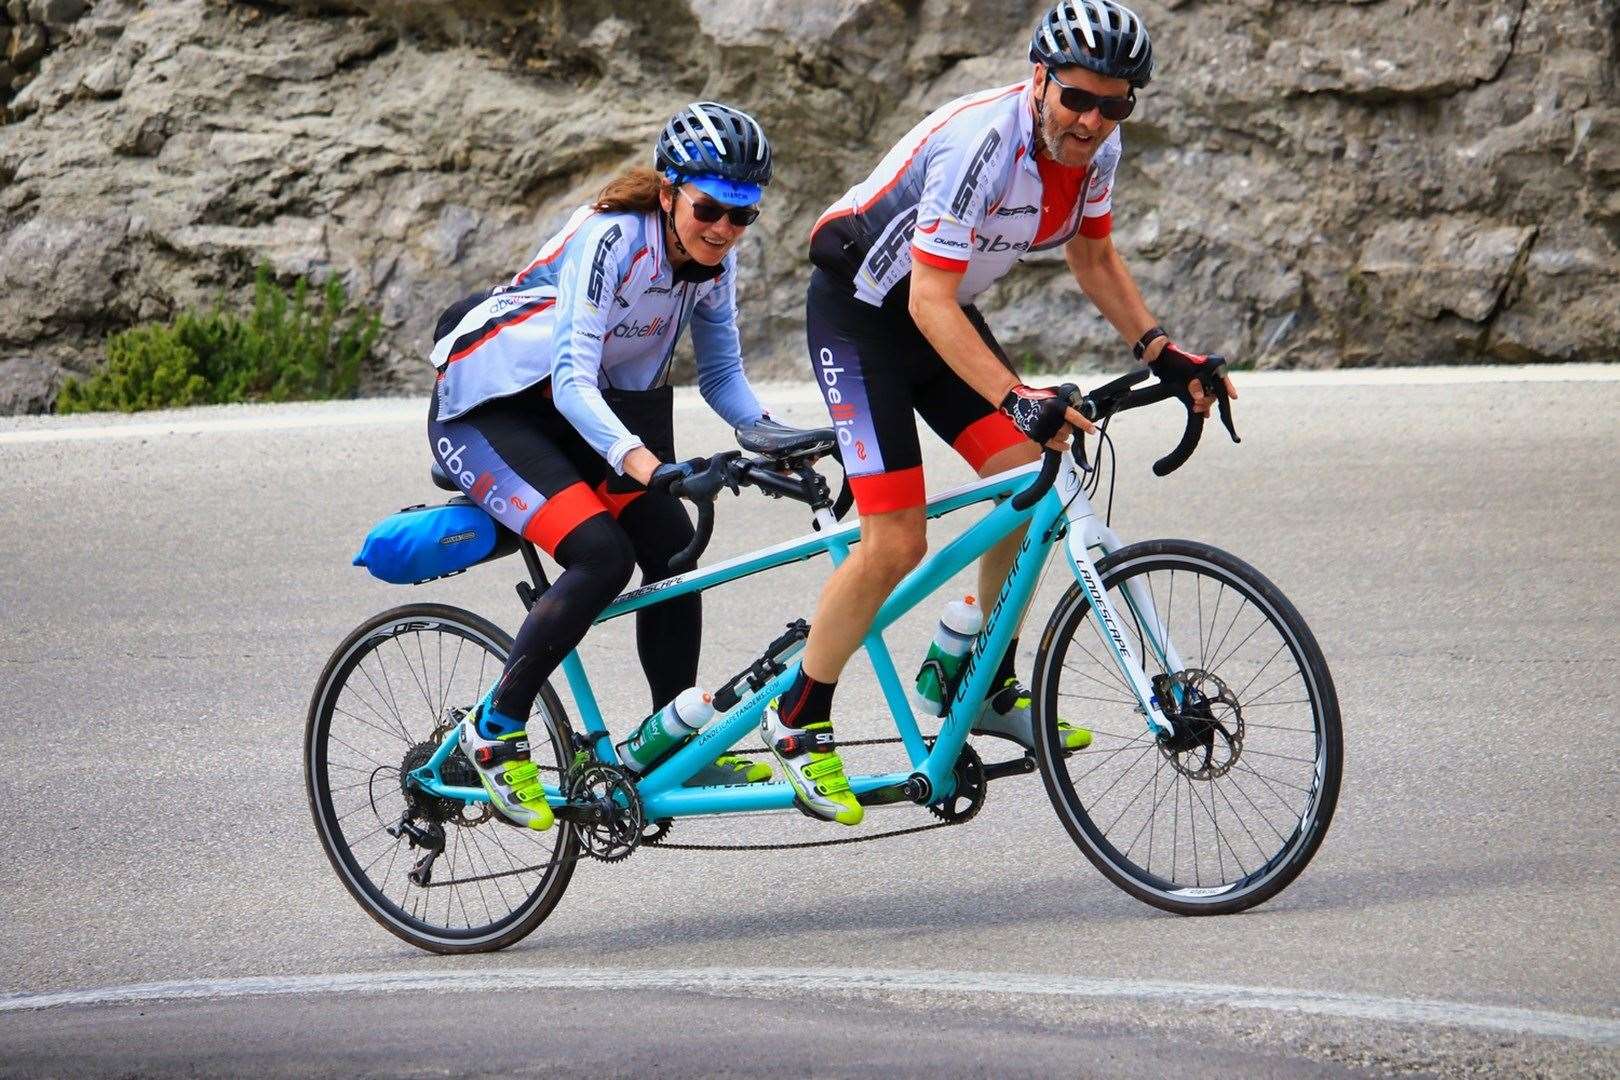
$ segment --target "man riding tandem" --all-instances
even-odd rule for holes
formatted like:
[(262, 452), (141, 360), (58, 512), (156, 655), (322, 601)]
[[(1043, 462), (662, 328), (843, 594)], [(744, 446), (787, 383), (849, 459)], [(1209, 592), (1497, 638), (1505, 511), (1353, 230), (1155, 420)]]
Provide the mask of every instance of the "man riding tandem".
[[(1082, 291), (1163, 381), (1186, 385), (1195, 410), (1206, 415), (1213, 402), (1198, 380), (1207, 358), (1175, 346), (1150, 313), (1111, 238), (1113, 186), (1122, 148), (1120, 129), (1153, 73), (1152, 45), (1140, 17), (1114, 0), (1066, 0), (1049, 10), (1034, 30), (1027, 81), (954, 99), (927, 117), (823, 215), (812, 230), (806, 320), (811, 371), (829, 410), (860, 517), (862, 540), (822, 587), (798, 676), (765, 710), (760, 733), (810, 815), (854, 826), (864, 817), (837, 753), (830, 712), (837, 680), (889, 593), (926, 553), (925, 493), (915, 411), (983, 478), (1028, 464), (1093, 426), (1050, 389), (1024, 385), (972, 301), (1031, 251), (1060, 247)], [(656, 178), (607, 188), (598, 204), (582, 209), (507, 286), (470, 296), (441, 317), (434, 354), (439, 370), (429, 437), (451, 476), (492, 476), (506, 494), (501, 521), (554, 555), (565, 570), (526, 618), (498, 685), (462, 723), (462, 745), (501, 814), (517, 824), (544, 830), (553, 822), (522, 728), (540, 686), (641, 564), (644, 583), (669, 575), (669, 559), (691, 539), (691, 524), (668, 487), (703, 467), (703, 461), (674, 462), (667, 375), (676, 336), (691, 324), (703, 397), (735, 428), (764, 416), (742, 370), (735, 323), (735, 245), (770, 177), (770, 147), (753, 119), (727, 106), (697, 102), (671, 121), (655, 148)], [(656, 708), (695, 679), (702, 613), (695, 595), (638, 612), (638, 643)], [(1034, 747), (1029, 695), (1014, 670), (1017, 636), (1010, 642), (973, 731)], [(979, 565), (979, 595), (998, 595), (1023, 537), (1019, 530), (986, 553)], [(616, 332), (661, 303), (670, 339), (625, 350)], [(693, 783), (746, 783), (766, 778), (769, 769), (732, 756)], [(492, 464), (483, 472), (454, 469), (445, 454), (467, 445)], [(1063, 746), (1088, 746), (1088, 730), (1058, 721)], [(655, 299), (679, 289), (681, 304)], [(659, 641), (686, 645), (660, 654)]]
[[(983, 477), (1035, 462), (1043, 447), (1063, 449), (1073, 428), (1095, 429), (1053, 390), (1025, 386), (971, 301), (1013, 268), (1024, 252), (1060, 247), (1082, 291), (1162, 380), (1188, 385), (1195, 409), (1206, 414), (1212, 403), (1196, 377), (1206, 358), (1177, 348), (1149, 312), (1111, 237), (1111, 206), (1122, 145), (1119, 128), (1153, 73), (1152, 45), (1142, 19), (1114, 0), (1065, 0), (1049, 10), (1033, 32), (1029, 80), (956, 99), (922, 120), (883, 159), (873, 172), (825, 212), (812, 232), (807, 331), (811, 368), (836, 428), (862, 526), (862, 539), (821, 591), (798, 677), (764, 713), (762, 736), (786, 769), (806, 810), (851, 826), (863, 817), (835, 749), (831, 712), (836, 680), (866, 635), (881, 603), (926, 553), (925, 493), (914, 410)], [(1030, 699), (1015, 671), (1016, 635), (1003, 656), (973, 733), (1003, 737), (1034, 749)], [(980, 563), (979, 594), (999, 595), (1022, 538), (1021, 529), (987, 552)], [(1089, 731), (1058, 721), (1063, 745), (1074, 750), (1089, 744)]]

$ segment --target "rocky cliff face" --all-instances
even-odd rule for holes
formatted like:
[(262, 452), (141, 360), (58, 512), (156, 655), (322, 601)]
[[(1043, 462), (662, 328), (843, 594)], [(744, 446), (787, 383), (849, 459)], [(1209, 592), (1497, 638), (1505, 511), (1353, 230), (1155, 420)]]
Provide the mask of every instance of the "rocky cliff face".
[[(0, 12), (7, 57), (0, 89), (0, 412), (46, 408), (64, 371), (88, 369), (107, 332), (242, 288), (259, 260), (284, 273), (342, 274), (354, 294), (383, 310), (388, 333), (374, 388), (425, 387), (424, 349), (435, 314), (460, 293), (504, 277), (619, 167), (642, 160), (662, 119), (694, 96), (734, 101), (758, 114), (778, 146), (779, 178), (744, 246), (745, 347), (754, 370), (801, 371), (805, 236), (814, 217), (925, 112), (954, 95), (1023, 78), (1028, 31), (1045, 4), (1023, 0), (680, 0), (657, 5), (606, 0), (375, 0), (287, 5), (211, 0), (9, 0)], [(1598, 0), (1142, 0), (1161, 65), (1125, 135), (1127, 149), (1116, 196), (1116, 238), (1156, 314), (1185, 343), (1265, 366), (1600, 359), (1620, 354), (1620, 2)], [(1123, 364), (1119, 340), (1080, 296), (1058, 256), (1036, 256), (982, 305), (1012, 355), (1050, 365)]]

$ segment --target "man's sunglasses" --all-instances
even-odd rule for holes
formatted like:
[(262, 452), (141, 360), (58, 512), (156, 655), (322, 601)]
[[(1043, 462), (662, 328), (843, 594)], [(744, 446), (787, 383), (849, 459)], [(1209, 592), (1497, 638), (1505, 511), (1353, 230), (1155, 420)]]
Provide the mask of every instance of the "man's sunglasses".
[(1082, 115), (1096, 108), (1104, 119), (1115, 122), (1122, 122), (1132, 114), (1136, 101), (1134, 89), (1125, 96), (1102, 96), (1063, 83), (1048, 70), (1046, 79), (1059, 88), (1059, 100), (1064, 108)]
[[(740, 207), (728, 207), (706, 198), (700, 199), (687, 195), (694, 218), (701, 223), (710, 224), (717, 222), (724, 216), (735, 227), (747, 227), (757, 220), (760, 212), (758, 206)], [(683, 189), (677, 188), (675, 193), (680, 194)]]

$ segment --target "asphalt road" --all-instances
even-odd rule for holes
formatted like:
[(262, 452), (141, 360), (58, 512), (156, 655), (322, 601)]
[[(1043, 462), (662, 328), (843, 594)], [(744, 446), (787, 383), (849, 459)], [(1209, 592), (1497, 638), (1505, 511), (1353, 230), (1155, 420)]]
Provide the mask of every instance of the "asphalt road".
[[(1191, 536), (1237, 552), (1271, 577), (1305, 614), (1331, 664), (1344, 714), (1347, 766), (1337, 817), (1316, 862), (1284, 894), (1241, 917), (1183, 920), (1143, 906), (1096, 874), (1067, 837), (1034, 776), (998, 781), (972, 824), (863, 846), (734, 855), (646, 851), (619, 865), (584, 864), (552, 917), (530, 938), (499, 955), (450, 960), (416, 952), (379, 929), (345, 893), (320, 850), (305, 804), (299, 752), (309, 693), (332, 647), (369, 613), (417, 598), (466, 606), (516, 628), (515, 560), (414, 589), (382, 585), (348, 563), (367, 527), (396, 507), (433, 498), (417, 403), (219, 409), (134, 418), (0, 419), (0, 748), (14, 764), (0, 774), (0, 1075), (525, 1071), (687, 1075), (758, 1072), (1158, 1075), (1174, 1067), (1232, 1076), (1541, 1070), (1554, 1075), (1620, 1074), (1620, 779), (1614, 671), (1620, 651), (1620, 370), (1555, 369), (1245, 378), (1236, 447), (1212, 429), (1191, 465), (1165, 481), (1147, 472), (1179, 426), (1170, 412), (1121, 419), (1115, 526), (1126, 539)], [(827, 564), (815, 560), (709, 594), (702, 677), (715, 682), (748, 662), (790, 617), (808, 616)], [(594, 633), (583, 652), (615, 730), (647, 708), (627, 620)], [(753, 497), (724, 501), (711, 560), (808, 531), (800, 507)], [(685, 840), (711, 842), (819, 839), (836, 827), (780, 816), (682, 823)], [(858, 664), (839, 691), (841, 737), (884, 735), (871, 678)], [(677, 418), (684, 452), (728, 446), (720, 424), (688, 395)], [(798, 386), (764, 393), (790, 422), (817, 423), (820, 406)], [(902, 668), (920, 655), (933, 613), (922, 613), (889, 638)], [(925, 435), (931, 489), (968, 478), (947, 449)], [(1035, 628), (1064, 584), (1052, 573), (1032, 610)], [(913, 810), (873, 814), (869, 831), (911, 823)], [(933, 526), (936, 546), (967, 520), (961, 514)], [(524, 1030), (515, 1044), (482, 1032)]]

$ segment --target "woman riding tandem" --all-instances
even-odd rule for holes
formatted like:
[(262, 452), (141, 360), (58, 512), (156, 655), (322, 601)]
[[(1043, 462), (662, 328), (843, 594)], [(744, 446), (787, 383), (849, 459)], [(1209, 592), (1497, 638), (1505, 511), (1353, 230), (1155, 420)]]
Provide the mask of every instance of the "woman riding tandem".
[[(595, 204), (581, 208), (510, 283), (472, 294), (439, 318), (432, 357), (438, 373), (427, 425), (435, 459), (475, 503), (552, 556), (564, 570), (529, 610), (498, 683), (461, 724), (460, 741), (500, 813), (516, 824), (543, 831), (555, 820), (530, 757), (525, 725), (542, 684), (628, 582), (633, 565), (641, 566), (644, 584), (670, 576), (669, 562), (693, 537), (692, 524), (668, 486), (702, 464), (675, 462), (670, 367), (681, 330), (690, 324), (701, 395), (734, 428), (752, 424), (764, 413), (743, 372), (736, 321), (736, 242), (758, 215), (757, 204), (771, 174), (771, 150), (762, 129), (748, 114), (721, 104), (698, 101), (674, 116), (656, 141), (655, 170), (633, 169), (608, 184)], [(637, 644), (656, 709), (696, 681), (702, 604), (695, 593), (637, 613)], [(746, 783), (769, 778), (769, 766), (724, 757), (692, 783)]]

